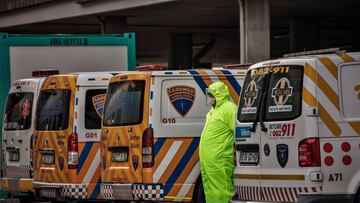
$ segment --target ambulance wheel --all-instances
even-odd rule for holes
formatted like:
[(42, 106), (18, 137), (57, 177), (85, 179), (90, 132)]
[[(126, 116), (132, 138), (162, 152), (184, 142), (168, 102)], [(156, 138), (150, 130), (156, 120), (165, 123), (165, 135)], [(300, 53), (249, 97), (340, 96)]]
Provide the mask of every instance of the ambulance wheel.
[(359, 189), (356, 194), (354, 198), (354, 203), (360, 203), (360, 189)]
[(196, 182), (193, 194), (192, 201), (194, 203), (205, 203), (206, 201), (205, 202), (205, 197), (203, 185), (201, 177), (200, 176)]

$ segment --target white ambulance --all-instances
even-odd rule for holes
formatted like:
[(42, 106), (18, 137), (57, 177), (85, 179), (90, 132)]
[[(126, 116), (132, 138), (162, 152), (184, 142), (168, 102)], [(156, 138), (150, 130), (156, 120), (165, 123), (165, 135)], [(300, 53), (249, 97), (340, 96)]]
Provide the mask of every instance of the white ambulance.
[(2, 133), (3, 142), (2, 145), (2, 189), (14, 195), (19, 195), (22, 193), (27, 193), (31, 194), (32, 188), (32, 172), (30, 152), (30, 141), (34, 126), (34, 119), (36, 103), (41, 86), (46, 76), (58, 74), (58, 70), (45, 70), (41, 71), (33, 71), (33, 78), (17, 80), (12, 85), (9, 91), (4, 114), (4, 119)]
[(359, 202), (360, 166), (360, 53), (336, 52), (338, 53), (292, 57), (262, 62), (252, 65), (248, 70), (241, 95), (237, 119), (236, 138), (236, 166), (234, 172), (234, 183), (238, 194), (233, 200), (280, 202), (355, 202)]
[(121, 74), (111, 78), (105, 104), (101, 140), (102, 179), (101, 192), (104, 199), (113, 200), (134, 200), (203, 202), (198, 152), (200, 136), (205, 123), (205, 117), (210, 108), (206, 103), (205, 90), (212, 82), (223, 81), (228, 87), (233, 101), (237, 103), (245, 74), (245, 70), (229, 70), (225, 69), (209, 70), (203, 70), (155, 71), (158, 66), (151, 66), (152, 68), (143, 67), (140, 69), (149, 71)]

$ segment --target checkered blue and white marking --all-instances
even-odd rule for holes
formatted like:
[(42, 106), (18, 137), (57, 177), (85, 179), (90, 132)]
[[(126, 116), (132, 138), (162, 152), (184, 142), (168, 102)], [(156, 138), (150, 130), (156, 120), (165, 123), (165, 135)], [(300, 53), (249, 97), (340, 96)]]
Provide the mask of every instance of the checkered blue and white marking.
[(86, 199), (87, 197), (87, 185), (83, 184), (75, 184), (71, 185), (64, 185), (61, 189), (61, 193), (63, 197), (73, 199)]

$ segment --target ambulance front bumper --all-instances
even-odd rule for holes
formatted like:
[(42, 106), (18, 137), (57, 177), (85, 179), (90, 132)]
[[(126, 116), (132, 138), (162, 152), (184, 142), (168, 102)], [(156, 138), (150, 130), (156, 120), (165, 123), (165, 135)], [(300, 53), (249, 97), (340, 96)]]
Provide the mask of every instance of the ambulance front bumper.
[(1, 186), (3, 190), (16, 196), (16, 195), (20, 195), (22, 193), (32, 193), (33, 191), (33, 179), (25, 178), (9, 178), (3, 177), (1, 180)]
[(160, 201), (164, 199), (164, 190), (162, 185), (157, 185), (149, 184), (151, 185), (143, 184), (136, 184), (128, 183), (124, 184), (110, 183), (105, 183), (101, 184), (101, 190), (102, 198), (108, 200), (129, 200), (127, 201), (136, 200), (137, 200)]
[(38, 199), (44, 198), (48, 198), (55, 199), (62, 201), (62, 200), (83, 199), (87, 199), (88, 193), (87, 195), (88, 188), (87, 184), (74, 184), (54, 183), (40, 182), (34, 181), (33, 184), (35, 195)]

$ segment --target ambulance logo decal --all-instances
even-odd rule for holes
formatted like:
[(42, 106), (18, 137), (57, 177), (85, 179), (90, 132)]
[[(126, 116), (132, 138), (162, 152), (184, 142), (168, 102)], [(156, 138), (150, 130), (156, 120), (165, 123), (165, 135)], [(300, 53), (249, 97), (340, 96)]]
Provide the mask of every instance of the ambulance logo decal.
[(258, 95), (258, 91), (256, 82), (254, 80), (250, 82), (245, 90), (244, 95), (244, 101), (245, 105), (244, 106), (241, 110), (241, 113), (244, 114), (255, 114), (257, 111), (257, 107), (252, 107)]
[(258, 91), (257, 86), (255, 81), (251, 81), (247, 87), (247, 90), (246, 88), (244, 96), (245, 98), (245, 104), (247, 107), (251, 107), (256, 99), (257, 97)]
[(133, 156), (132, 157), (132, 161), (134, 170), (136, 171), (138, 167), (139, 163), (139, 156), (135, 155)]
[(22, 110), (21, 115), (23, 119), (24, 117), (24, 119), (28, 117), (30, 112), (30, 103), (28, 99), (26, 99), (26, 100), (22, 105)]
[(92, 99), (93, 104), (94, 108), (99, 116), (102, 117), (102, 114), (104, 106), (105, 98), (106, 94), (98, 94), (100, 95), (93, 96)]
[(279, 106), (283, 105), (287, 102), (288, 98), (292, 95), (293, 87), (290, 86), (290, 81), (286, 78), (281, 78), (276, 84), (274, 88), (272, 90), (272, 96), (274, 99), (275, 104)]
[(185, 117), (192, 107), (196, 96), (196, 91), (194, 87), (182, 85), (177, 85), (179, 86), (174, 86), (167, 88), (167, 94), (172, 105), (178, 113), (184, 117)]
[(290, 82), (286, 77), (282, 78), (277, 82), (275, 86), (272, 90), (272, 97), (276, 106), (269, 106), (269, 108), (268, 110), (270, 113), (275, 112), (291, 112), (292, 110), (292, 105), (284, 105), (292, 95), (293, 91), (293, 87), (291, 86)]
[(286, 165), (288, 161), (288, 145), (284, 144), (279, 144), (276, 146), (277, 156), (278, 162), (283, 169)]

